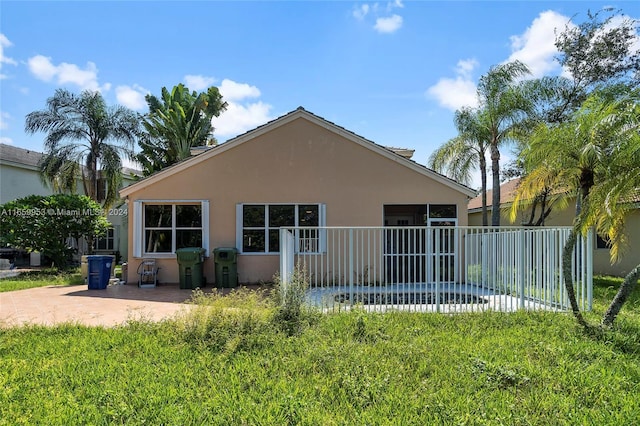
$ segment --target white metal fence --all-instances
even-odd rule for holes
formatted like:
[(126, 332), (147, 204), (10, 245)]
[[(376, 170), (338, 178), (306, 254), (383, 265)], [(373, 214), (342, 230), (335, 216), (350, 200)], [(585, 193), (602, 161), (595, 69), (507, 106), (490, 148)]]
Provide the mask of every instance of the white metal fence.
[[(370, 310), (401, 309), (418, 311), (461, 312), (483, 310), (511, 311), (519, 309), (565, 310), (569, 308), (562, 268), (562, 252), (571, 228), (446, 227), (308, 227), (280, 228), (280, 274), (286, 291), (297, 266), (309, 285), (308, 302), (324, 309), (347, 309), (356, 303)], [(578, 239), (572, 258), (572, 275), (581, 309), (591, 309), (592, 291), (592, 238)]]

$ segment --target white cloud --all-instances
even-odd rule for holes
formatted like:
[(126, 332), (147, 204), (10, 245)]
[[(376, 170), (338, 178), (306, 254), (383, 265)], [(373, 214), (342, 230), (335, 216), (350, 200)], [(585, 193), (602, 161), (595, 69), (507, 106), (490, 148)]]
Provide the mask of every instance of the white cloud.
[(374, 29), (380, 33), (392, 33), (396, 31), (402, 27), (403, 22), (403, 18), (396, 14), (392, 15), (392, 16), (384, 18), (377, 18), (374, 27)]
[(139, 110), (144, 109), (147, 105), (147, 104), (144, 96), (150, 92), (139, 85), (135, 84), (132, 86), (123, 85), (121, 86), (117, 86), (115, 90), (116, 94), (116, 98), (118, 102), (128, 108), (135, 110)]
[(108, 83), (101, 86), (98, 84), (97, 77), (98, 70), (94, 62), (87, 62), (85, 69), (82, 69), (76, 65), (63, 62), (58, 65), (52, 63), (51, 58), (41, 55), (37, 55), (28, 59), (28, 67), (31, 73), (37, 78), (43, 81), (49, 82), (55, 78), (57, 84), (62, 85), (69, 83), (76, 85), (82, 90), (101, 91), (105, 91), (109, 90), (111, 85)]
[(394, 9), (404, 8), (404, 5), (401, 0), (393, 0), (381, 5), (377, 2), (373, 3), (365, 3), (354, 6), (352, 10), (352, 16), (359, 21), (363, 21), (367, 16), (371, 15), (375, 22), (373, 29), (380, 33), (392, 33), (401, 28), (403, 24), (403, 20), (402, 16), (395, 14), (389, 15)]
[(37, 78), (43, 81), (50, 81), (56, 75), (57, 71), (56, 67), (51, 63), (50, 58), (40, 55), (38, 55), (28, 59), (28, 67), (31, 73)]
[(0, 111), (0, 130), (5, 130), (9, 128), (8, 122), (11, 118), (10, 114), (9, 114), (6, 112), (2, 111), (1, 113)]
[(519, 60), (528, 66), (534, 78), (542, 77), (559, 68), (558, 64), (554, 58), (558, 53), (557, 49), (554, 44), (556, 35), (555, 30), (562, 31), (567, 23), (569, 22), (569, 18), (556, 12), (550, 10), (541, 13), (533, 21), (523, 34), (511, 36), (511, 46), (512, 52), (506, 62)]
[(212, 121), (215, 128), (214, 136), (218, 137), (226, 138), (235, 136), (250, 130), (271, 120), (270, 113), (272, 106), (261, 101), (245, 105), (233, 102), (228, 102), (228, 108), (218, 117), (214, 117)]
[(216, 81), (216, 79), (212, 77), (208, 77), (200, 75), (187, 75), (183, 78), (186, 85), (191, 91), (196, 90), (194, 91), (199, 91), (207, 89), (213, 85)]
[(477, 107), (476, 85), (472, 79), (472, 71), (478, 66), (478, 62), (474, 59), (469, 59), (465, 60), (460, 60), (457, 65), (455, 71), (457, 75), (455, 78), (442, 78), (434, 85), (427, 89), (426, 95), (437, 100), (441, 106), (454, 111), (466, 106), (473, 107)]
[(9, 145), (13, 145), (14, 143), (12, 139), (8, 137), (0, 137), (0, 143)]
[(404, 8), (404, 3), (403, 5), (402, 0), (395, 0), (395, 1), (387, 3), (387, 11), (390, 11), (394, 9), (395, 8)]
[[(4, 34), (0, 33), (0, 69), (3, 63), (13, 65), (17, 65), (17, 62), (13, 59), (9, 57), (5, 56), (4, 51), (5, 48), (13, 46), (13, 44)], [(8, 77), (4, 74), (0, 73), (0, 79), (4, 79)]]
[(211, 119), (215, 129), (214, 135), (225, 139), (232, 137), (250, 130), (271, 120), (270, 113), (272, 106), (261, 101), (246, 101), (260, 97), (261, 93), (257, 87), (244, 83), (239, 83), (229, 79), (223, 79), (219, 87), (219, 89), (224, 101), (228, 103), (227, 109), (218, 117)]
[(246, 98), (255, 98), (260, 96), (260, 91), (257, 87), (244, 83), (238, 83), (234, 81), (228, 79), (224, 79), (219, 87), (219, 90), (222, 95), (224, 101), (230, 102), (239, 101)]
[(369, 13), (370, 7), (368, 4), (362, 4), (361, 6), (357, 7), (355, 7), (352, 13), (353, 16), (358, 20), (363, 20), (368, 13)]
[(456, 73), (466, 79), (471, 79), (471, 73), (479, 64), (477, 60), (472, 58), (473, 59), (462, 60), (458, 61), (456, 71)]

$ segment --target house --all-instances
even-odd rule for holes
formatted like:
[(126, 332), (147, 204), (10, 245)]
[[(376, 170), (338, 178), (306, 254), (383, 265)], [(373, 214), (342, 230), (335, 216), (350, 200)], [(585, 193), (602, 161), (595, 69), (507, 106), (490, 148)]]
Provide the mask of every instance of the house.
[(270, 281), (279, 268), (280, 226), (405, 226), (443, 223), (467, 226), (467, 204), (474, 191), (409, 159), (411, 152), (383, 147), (300, 107), (276, 119), (137, 182), (119, 191), (129, 208), (129, 282), (137, 282), (136, 267), (146, 258), (154, 258), (160, 267), (159, 281), (176, 284), (180, 279), (175, 251), (183, 247), (201, 247), (205, 249), (204, 274), (211, 284), (216, 273), (212, 251), (219, 247), (234, 247), (239, 251), (237, 269), (240, 283)]
[[(53, 195), (54, 190), (42, 182), (39, 172), (39, 163), (43, 156), (43, 153), (5, 144), (0, 144), (0, 204), (4, 204), (10, 201), (30, 195)], [(113, 254), (118, 253), (123, 259), (127, 259), (127, 252), (126, 217), (127, 209), (119, 206), (113, 206), (107, 213), (107, 220), (113, 225), (106, 236), (96, 242), (95, 253), (100, 254)], [(136, 177), (141, 176), (141, 172), (130, 168), (123, 168), (123, 185), (125, 186), (135, 181)], [(76, 193), (83, 193), (82, 184), (78, 181)], [(99, 195), (105, 193), (104, 188), (99, 189)], [(104, 180), (99, 180), (99, 183), (104, 183)]]
[[(626, 230), (630, 246), (625, 252), (620, 262), (611, 265), (609, 249), (605, 240), (594, 234), (595, 240), (593, 256), (593, 274), (624, 276), (640, 263), (640, 211), (640, 199), (635, 202), (637, 207), (631, 214), (626, 225)], [(531, 216), (531, 208), (523, 208), (519, 211), (516, 219), (512, 224), (509, 220), (509, 209), (515, 197), (519, 181), (518, 177), (500, 185), (501, 197), (501, 222), (504, 224), (521, 226), (530, 222)], [(575, 196), (566, 198), (565, 208), (558, 208), (557, 204), (552, 209), (550, 214), (545, 218), (544, 226), (571, 226), (575, 215)], [(468, 221), (470, 226), (482, 226), (482, 204), (480, 195), (468, 201)], [(487, 207), (490, 219), (492, 209), (492, 190), (487, 190)]]

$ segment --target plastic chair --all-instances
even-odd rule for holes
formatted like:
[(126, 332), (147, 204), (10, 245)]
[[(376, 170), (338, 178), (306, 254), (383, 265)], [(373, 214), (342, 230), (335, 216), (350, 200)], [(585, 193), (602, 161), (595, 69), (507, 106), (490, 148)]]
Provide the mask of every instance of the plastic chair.
[(139, 265), (137, 271), (139, 277), (138, 286), (141, 288), (147, 288), (156, 287), (157, 283), (157, 276), (159, 268), (156, 264), (156, 259), (144, 259)]

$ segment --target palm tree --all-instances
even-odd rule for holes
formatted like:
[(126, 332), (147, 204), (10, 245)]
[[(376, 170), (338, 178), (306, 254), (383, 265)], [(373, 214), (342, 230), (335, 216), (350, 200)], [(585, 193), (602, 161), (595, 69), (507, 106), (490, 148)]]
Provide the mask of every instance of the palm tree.
[(78, 176), (82, 179), (84, 193), (94, 200), (99, 202), (99, 179), (105, 179), (107, 187), (103, 206), (110, 206), (117, 198), (117, 193), (122, 178), (121, 173), (123, 157), (133, 158), (133, 149), (139, 128), (139, 121), (136, 113), (122, 106), (108, 107), (99, 92), (83, 91), (79, 96), (64, 89), (57, 89), (53, 97), (47, 99), (47, 109), (30, 113), (26, 116), (25, 131), (29, 134), (40, 132), (48, 133), (44, 141), (45, 154), (40, 165), (41, 177), (55, 189), (74, 192)]
[(489, 147), (492, 167), (492, 226), (500, 226), (500, 147), (507, 142), (514, 141), (522, 131), (528, 118), (534, 109), (534, 104), (518, 80), (530, 74), (528, 67), (521, 62), (516, 61), (492, 67), (486, 75), (482, 76), (478, 84), (477, 93), (479, 104), (479, 115), (484, 126), (483, 133), (489, 138), (486, 142)]
[[(596, 181), (590, 190), (588, 200), (584, 205), (579, 220), (579, 230), (586, 234), (593, 226), (598, 234), (606, 237), (610, 246), (611, 263), (615, 263), (628, 248), (625, 227), (625, 223), (629, 214), (640, 206), (640, 92), (636, 90), (616, 102), (608, 109), (609, 115), (606, 119), (605, 126), (611, 129), (616, 143), (609, 152), (607, 165), (601, 178)], [(614, 298), (602, 318), (602, 325), (611, 326), (640, 278), (640, 263), (628, 273)]]
[(520, 203), (536, 195), (543, 188), (549, 187), (576, 196), (575, 227), (563, 249), (563, 263), (565, 284), (574, 315), (580, 324), (588, 327), (579, 310), (570, 271), (571, 258), (578, 232), (586, 233), (594, 224), (602, 235), (607, 235), (611, 240), (613, 258), (617, 257), (624, 242), (624, 234), (622, 230), (623, 218), (628, 205), (619, 201), (630, 198), (638, 188), (638, 171), (640, 167), (638, 141), (638, 132), (640, 119), (638, 105), (640, 98), (637, 91), (619, 93), (615, 87), (607, 91), (601, 91), (591, 94), (570, 120), (554, 126), (542, 123), (534, 132), (529, 145), (522, 153), (530, 171), (522, 180), (512, 206), (512, 214), (517, 210)]
[(471, 184), (471, 175), (474, 170), (479, 169), (481, 174), (482, 214), (483, 226), (488, 226), (488, 221), (486, 196), (487, 180), (487, 172), (486, 155), (488, 137), (482, 134), (484, 128), (481, 124), (477, 111), (469, 108), (464, 108), (455, 112), (454, 122), (459, 135), (451, 139), (437, 149), (429, 158), (429, 167), (455, 180), (468, 186)]
[(191, 148), (216, 143), (212, 135), (214, 130), (211, 119), (220, 115), (227, 108), (227, 103), (222, 101), (222, 97), (216, 87), (211, 87), (204, 93), (191, 92), (183, 84), (179, 84), (170, 91), (163, 87), (160, 99), (152, 95), (147, 95), (146, 100), (149, 107), (149, 112), (145, 117), (143, 124), (145, 132), (139, 144), (143, 151), (137, 157), (147, 175), (191, 156)]

